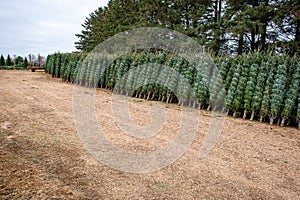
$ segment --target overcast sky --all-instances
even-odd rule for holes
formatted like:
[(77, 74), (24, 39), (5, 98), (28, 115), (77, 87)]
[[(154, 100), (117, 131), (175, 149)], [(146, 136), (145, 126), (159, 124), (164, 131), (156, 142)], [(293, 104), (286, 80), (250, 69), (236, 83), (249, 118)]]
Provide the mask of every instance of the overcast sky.
[(74, 42), (78, 40), (75, 34), (80, 33), (83, 28), (81, 25), (89, 14), (98, 8), (107, 5), (108, 0), (8, 0), (10, 1), (2, 0), (0, 2), (0, 53), (5, 55), (10, 54), (11, 56), (16, 55), (25, 56), (31, 53), (37, 55), (39, 53), (44, 56), (58, 51), (63, 52), (70, 52), (75, 51)]

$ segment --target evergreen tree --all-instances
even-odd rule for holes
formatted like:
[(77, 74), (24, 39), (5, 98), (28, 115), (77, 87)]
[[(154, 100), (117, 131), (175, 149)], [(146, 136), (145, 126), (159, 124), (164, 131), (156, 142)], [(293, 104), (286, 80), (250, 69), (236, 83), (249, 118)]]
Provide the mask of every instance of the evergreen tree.
[(28, 65), (28, 61), (26, 56), (24, 59), (23, 65), (22, 63), (23, 68), (26, 68)]
[(249, 77), (247, 82), (246, 85), (244, 99), (244, 112), (243, 119), (246, 119), (247, 113), (247, 112), (251, 110), (251, 104), (253, 100), (252, 101), (255, 91), (256, 81), (257, 79), (259, 66), (256, 64), (252, 64), (250, 68)]
[(260, 115), (260, 122), (262, 122), (265, 117), (270, 114), (270, 106), (271, 92), (274, 80), (274, 73), (276, 65), (272, 64), (267, 66), (267, 70), (269, 68), (270, 71), (269, 72), (267, 80), (265, 85), (261, 102)]
[(253, 91), (254, 92), (250, 110), (252, 111), (250, 120), (252, 121), (253, 120), (255, 116), (255, 112), (259, 111), (261, 108), (262, 101), (264, 94), (264, 90), (268, 75), (267, 74), (267, 69), (268, 71), (267, 65), (268, 67), (267, 63), (263, 62), (262, 62), (259, 68), (259, 72), (257, 78), (256, 84), (255, 87)]
[(4, 56), (1, 54), (0, 62), (0, 66), (5, 66), (6, 65)]
[(273, 86), (271, 90), (270, 113), (270, 125), (273, 125), (274, 120), (277, 118), (281, 111), (284, 98), (286, 93), (286, 88), (285, 90), (287, 79), (287, 70), (286, 65), (279, 65), (277, 70), (277, 74), (276, 74)]
[(12, 66), (13, 63), (12, 62), (10, 55), (8, 54), (6, 61), (6, 65), (8, 66)]
[(245, 89), (247, 85), (248, 72), (249, 68), (245, 63), (242, 67), (242, 71), (240, 76), (239, 79), (236, 91), (236, 94), (233, 103), (233, 111), (234, 109), (233, 117), (236, 117), (237, 111), (242, 108), (243, 108), (244, 95)]
[(239, 63), (237, 66), (234, 74), (229, 88), (227, 92), (227, 95), (225, 99), (225, 103), (227, 108), (227, 115), (228, 115), (230, 111), (235, 109), (234, 102), (235, 97), (237, 93), (237, 89), (239, 81), (240, 76), (241, 76), (242, 67)]
[(296, 105), (297, 99), (298, 94), (299, 94), (300, 76), (300, 64), (298, 64), (297, 63), (296, 68), (293, 74), (291, 83), (290, 84), (286, 99), (285, 99), (283, 112), (281, 113), (282, 119), (281, 126), (283, 127), (285, 124), (286, 119), (288, 119)]

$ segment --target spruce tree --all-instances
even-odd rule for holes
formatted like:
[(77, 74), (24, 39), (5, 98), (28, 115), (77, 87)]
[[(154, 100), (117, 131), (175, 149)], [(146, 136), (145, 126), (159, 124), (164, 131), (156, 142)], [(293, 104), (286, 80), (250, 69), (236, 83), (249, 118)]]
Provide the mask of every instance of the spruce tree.
[(299, 93), (300, 77), (300, 64), (298, 64), (297, 63), (296, 68), (293, 73), (292, 80), (290, 84), (289, 89), (287, 93), (287, 96), (284, 102), (284, 108), (282, 114), (281, 112), (282, 119), (281, 124), (282, 128), (285, 124), (286, 119), (287, 119), (290, 117), (293, 110), (296, 106), (297, 98)]
[(271, 90), (270, 109), (270, 125), (273, 125), (274, 120), (277, 118), (281, 111), (282, 107), (282, 106), (286, 92), (286, 88), (287, 76), (287, 69), (286, 65), (279, 65), (277, 71), (277, 73), (275, 77), (274, 83)]
[(225, 99), (225, 102), (227, 110), (227, 115), (228, 115), (230, 111), (234, 109), (234, 101), (236, 94), (239, 81), (239, 78), (241, 74), (242, 68), (243, 67), (239, 64), (238, 64), (235, 71), (231, 82), (229, 88), (227, 92), (227, 95)]
[(10, 55), (8, 54), (6, 61), (6, 65), (8, 66), (12, 66), (12, 61)]
[(28, 65), (28, 61), (26, 56), (24, 59), (23, 65), (22, 63), (23, 68), (26, 68)]
[(4, 56), (1, 54), (0, 62), (0, 66), (5, 66), (6, 65)]
[(267, 69), (268, 64), (264, 62), (262, 62), (259, 68), (259, 70), (255, 87), (253, 91), (254, 91), (253, 98), (251, 104), (251, 109), (250, 107), (251, 112), (251, 116), (250, 120), (252, 121), (254, 119), (256, 111), (260, 111), (263, 97), (264, 95), (264, 90), (268, 75), (267, 73), (268, 67)]
[(245, 89), (247, 85), (247, 81), (249, 68), (246, 63), (242, 67), (241, 77), (240, 75), (237, 87), (236, 92), (236, 94), (233, 103), (233, 111), (234, 109), (233, 117), (236, 117), (237, 111), (242, 108), (243, 108), (243, 104)]
[(251, 110), (251, 104), (253, 100), (252, 101), (255, 91), (255, 89), (257, 78), (259, 66), (256, 64), (252, 64), (250, 68), (249, 77), (247, 82), (246, 85), (244, 99), (244, 110), (243, 119), (246, 119), (247, 113), (247, 112)]
[(260, 122), (262, 122), (265, 117), (270, 114), (270, 104), (271, 92), (273, 84), (274, 79), (275, 67), (277, 67), (272, 64), (268, 65), (267, 66), (267, 70), (269, 67), (269, 72), (267, 80), (265, 85), (261, 102), (260, 115)]

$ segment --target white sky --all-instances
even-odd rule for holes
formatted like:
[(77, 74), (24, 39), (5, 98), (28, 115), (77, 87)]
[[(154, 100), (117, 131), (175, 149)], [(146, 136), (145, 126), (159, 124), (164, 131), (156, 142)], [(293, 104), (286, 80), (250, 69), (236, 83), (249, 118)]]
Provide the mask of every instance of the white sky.
[(70, 52), (75, 51), (74, 42), (78, 40), (75, 34), (80, 33), (83, 28), (81, 25), (89, 14), (99, 7), (107, 6), (108, 0), (25, 0), (11, 0), (7, 1), (3, 0), (0, 3), (0, 54), (7, 55), (7, 54), (14, 55), (26, 56), (31, 53), (37, 55), (39, 53), (44, 56), (56, 52)]

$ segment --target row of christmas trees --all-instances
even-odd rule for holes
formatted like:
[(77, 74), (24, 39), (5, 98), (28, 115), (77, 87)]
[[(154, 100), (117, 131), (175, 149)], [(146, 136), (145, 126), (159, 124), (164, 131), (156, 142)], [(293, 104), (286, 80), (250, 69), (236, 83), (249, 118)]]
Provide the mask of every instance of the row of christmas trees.
[(57, 53), (48, 56), (45, 70), (54, 77), (70, 82), (88, 87), (98, 87), (112, 90), (116, 93), (151, 100), (163, 101), (169, 103), (175, 103), (200, 109), (219, 110), (235, 117), (249, 118), (251, 120), (267, 121), (271, 124), (276, 123), (283, 126), (300, 124), (300, 64), (297, 57), (291, 58), (285, 55), (273, 56), (257, 53), (235, 57), (215, 58), (213, 63), (210, 59), (203, 57), (189, 61), (181, 57), (159, 51), (144, 51), (140, 52), (132, 52), (116, 59), (112, 59), (107, 56), (89, 55), (78, 53), (63, 54)]

